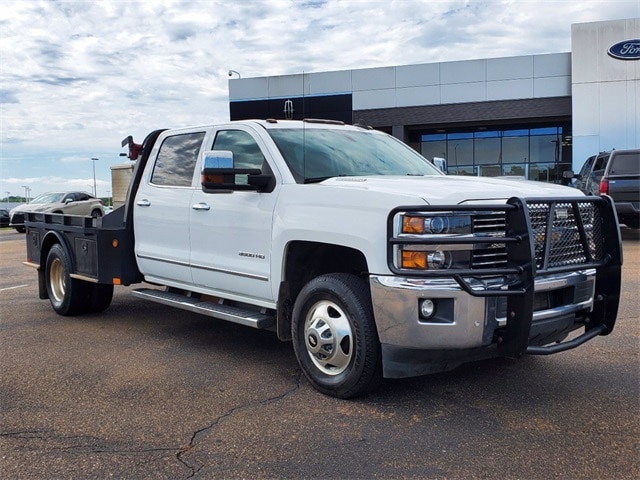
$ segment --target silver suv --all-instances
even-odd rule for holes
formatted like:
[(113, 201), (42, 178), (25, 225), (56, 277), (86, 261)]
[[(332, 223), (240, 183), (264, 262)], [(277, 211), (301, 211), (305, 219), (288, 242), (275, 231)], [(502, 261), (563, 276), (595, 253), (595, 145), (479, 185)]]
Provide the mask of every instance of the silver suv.
[(29, 212), (50, 213), (58, 213), (83, 216), (102, 217), (104, 214), (104, 209), (102, 201), (85, 192), (49, 192), (38, 196), (28, 203), (13, 208), (10, 213), (11, 217), (10, 226), (14, 228), (21, 233), (25, 232), (25, 213)]

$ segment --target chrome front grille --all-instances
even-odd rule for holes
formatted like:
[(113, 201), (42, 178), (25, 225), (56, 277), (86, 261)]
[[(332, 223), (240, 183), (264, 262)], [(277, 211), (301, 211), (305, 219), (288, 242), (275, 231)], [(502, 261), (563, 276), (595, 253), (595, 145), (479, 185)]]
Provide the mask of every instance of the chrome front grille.
[[(591, 202), (577, 202), (578, 219), (572, 203), (537, 202), (528, 204), (536, 261), (536, 270), (545, 270), (560, 267), (574, 266), (602, 260), (603, 252), (602, 220), (600, 216), (600, 210)], [(497, 242), (492, 244), (483, 245), (473, 250), (472, 259), (472, 269), (501, 268), (507, 265), (506, 244)], [(504, 237), (506, 232), (506, 218), (504, 214), (489, 214), (474, 216), (474, 234), (480, 236)], [(554, 213), (550, 222), (550, 212)]]
[[(507, 261), (506, 244), (497, 242), (495, 243), (477, 245), (472, 252), (472, 268), (477, 269), (500, 268), (507, 266)], [(473, 227), (474, 235), (485, 237), (494, 237), (498, 239), (505, 236), (506, 226), (506, 218), (503, 212), (502, 213), (489, 214), (477, 215), (473, 217)]]

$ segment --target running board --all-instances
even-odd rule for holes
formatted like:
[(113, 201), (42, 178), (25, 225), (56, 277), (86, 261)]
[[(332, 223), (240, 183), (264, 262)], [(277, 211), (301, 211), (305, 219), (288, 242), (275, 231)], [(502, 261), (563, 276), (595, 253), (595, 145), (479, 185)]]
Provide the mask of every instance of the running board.
[(223, 320), (259, 329), (265, 329), (275, 325), (275, 319), (271, 315), (237, 307), (219, 304), (202, 300), (177, 293), (145, 288), (132, 290), (132, 295), (148, 300), (174, 307)]

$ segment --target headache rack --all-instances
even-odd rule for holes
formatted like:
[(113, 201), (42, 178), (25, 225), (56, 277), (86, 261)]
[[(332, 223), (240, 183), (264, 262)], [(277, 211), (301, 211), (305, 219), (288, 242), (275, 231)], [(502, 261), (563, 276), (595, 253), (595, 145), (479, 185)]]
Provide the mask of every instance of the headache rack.
[[(387, 259), (390, 270), (397, 275), (422, 278), (452, 278), (470, 295), (484, 297), (508, 297), (507, 339), (513, 340), (510, 349), (519, 354), (524, 352), (533, 313), (535, 277), (579, 270), (596, 269), (596, 291), (593, 313), (585, 335), (608, 334), (614, 326), (619, 300), (622, 253), (618, 221), (612, 199), (608, 196), (547, 199), (513, 197), (504, 204), (427, 206), (397, 207), (388, 216), (388, 244)], [(471, 215), (471, 233), (442, 235), (434, 234), (405, 235), (399, 233), (401, 217), (407, 215)], [(471, 251), (469, 264), (461, 268), (424, 269), (402, 268), (399, 262), (401, 252), (405, 249), (466, 249)]]

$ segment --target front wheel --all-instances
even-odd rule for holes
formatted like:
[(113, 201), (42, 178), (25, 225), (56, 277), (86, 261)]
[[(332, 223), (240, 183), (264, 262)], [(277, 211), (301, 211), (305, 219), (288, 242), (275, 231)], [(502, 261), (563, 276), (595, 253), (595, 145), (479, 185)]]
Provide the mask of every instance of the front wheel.
[(323, 275), (312, 280), (302, 289), (295, 302), (292, 321), (292, 335), (295, 354), (306, 377), (313, 386), (322, 393), (340, 398), (352, 398), (366, 393), (379, 384), (382, 377), (380, 345), (373, 317), (370, 294), (367, 284), (356, 276), (340, 273)]

